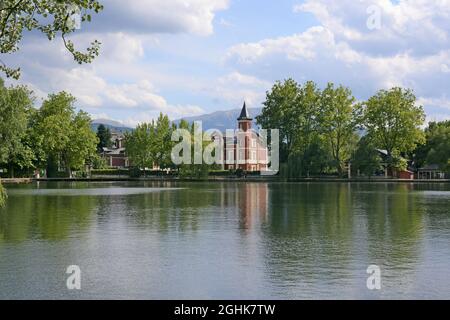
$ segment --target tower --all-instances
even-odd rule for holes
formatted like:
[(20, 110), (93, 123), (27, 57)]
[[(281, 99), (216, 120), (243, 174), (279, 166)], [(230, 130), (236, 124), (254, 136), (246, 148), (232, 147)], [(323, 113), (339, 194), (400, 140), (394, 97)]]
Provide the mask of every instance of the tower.
[(254, 120), (250, 117), (245, 101), (238, 120), (238, 126), (239, 130), (237, 135), (238, 135), (237, 149), (238, 163), (238, 167), (246, 171), (250, 171), (250, 163), (249, 165), (250, 157), (250, 144), (252, 132), (251, 131), (252, 120)]
[(245, 102), (244, 103), (242, 110), (238, 119), (238, 125), (239, 129), (245, 132), (249, 131), (251, 129), (252, 121), (253, 120), (250, 116)]

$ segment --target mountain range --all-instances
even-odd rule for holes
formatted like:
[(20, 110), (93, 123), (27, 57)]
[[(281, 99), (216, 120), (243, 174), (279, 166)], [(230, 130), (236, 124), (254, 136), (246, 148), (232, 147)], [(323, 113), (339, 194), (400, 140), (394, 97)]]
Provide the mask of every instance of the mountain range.
[[(242, 109), (233, 109), (235, 110), (219, 111), (209, 114), (187, 117), (180, 119), (174, 120), (173, 123), (179, 124), (182, 119), (183, 119), (191, 123), (195, 121), (202, 121), (202, 129), (205, 131), (211, 129), (217, 129), (224, 133), (226, 129), (237, 129), (237, 119)], [(128, 132), (133, 130), (133, 128), (127, 127), (121, 122), (104, 119), (96, 119), (91, 123), (92, 130), (97, 131), (99, 125), (102, 124), (114, 132), (123, 133)], [(255, 117), (261, 114), (262, 108), (249, 108), (250, 115), (253, 119), (253, 125), (255, 129), (257, 127)]]

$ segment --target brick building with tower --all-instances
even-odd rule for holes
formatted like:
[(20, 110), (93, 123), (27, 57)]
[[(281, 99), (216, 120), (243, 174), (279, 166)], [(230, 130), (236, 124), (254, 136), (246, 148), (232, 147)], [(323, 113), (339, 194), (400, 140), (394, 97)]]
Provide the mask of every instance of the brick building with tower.
[(261, 171), (266, 171), (268, 166), (268, 151), (267, 146), (263, 144), (257, 131), (252, 129), (252, 120), (245, 102), (238, 119), (238, 129), (236, 133), (233, 137), (224, 136), (224, 170), (235, 170), (239, 169), (250, 172)]

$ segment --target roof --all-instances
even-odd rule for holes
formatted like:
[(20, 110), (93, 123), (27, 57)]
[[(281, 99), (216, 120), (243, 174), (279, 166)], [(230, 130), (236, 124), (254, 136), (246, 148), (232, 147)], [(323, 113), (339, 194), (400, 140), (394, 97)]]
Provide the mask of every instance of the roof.
[(104, 153), (108, 155), (117, 155), (124, 154), (125, 152), (125, 148), (109, 149), (111, 148), (103, 148)]
[(239, 121), (244, 120), (251, 120), (249, 121), (254, 120), (250, 117), (245, 101), (239, 117), (237, 120)]
[(386, 156), (388, 155), (388, 154), (387, 150), (380, 149), (376, 149), (378, 152)]
[(429, 164), (431, 165), (427, 165), (419, 169), (419, 171), (441, 171), (440, 167), (438, 166), (440, 165), (434, 164)]

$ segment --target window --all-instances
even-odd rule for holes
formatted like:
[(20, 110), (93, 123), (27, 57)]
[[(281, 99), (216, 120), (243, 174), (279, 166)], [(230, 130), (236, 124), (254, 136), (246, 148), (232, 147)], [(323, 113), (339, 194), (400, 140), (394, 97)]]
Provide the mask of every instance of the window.
[(227, 159), (229, 163), (233, 163), (234, 161), (234, 152), (235, 151), (231, 150), (227, 152), (229, 153), (228, 154)]
[(239, 160), (245, 160), (245, 155), (244, 150), (240, 150), (239, 155)]
[(252, 143), (251, 144), (253, 148), (256, 148), (257, 146), (257, 140), (256, 139), (252, 139)]
[(256, 151), (252, 151), (251, 154), (251, 159), (252, 161), (256, 161), (257, 159), (257, 152)]

